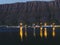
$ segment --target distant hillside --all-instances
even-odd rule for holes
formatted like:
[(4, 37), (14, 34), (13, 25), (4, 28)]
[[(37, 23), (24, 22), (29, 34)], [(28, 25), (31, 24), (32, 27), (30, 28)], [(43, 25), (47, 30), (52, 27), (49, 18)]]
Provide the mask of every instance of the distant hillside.
[(2, 5), (1, 3), (0, 8), (0, 25), (17, 25), (21, 22), (29, 24), (36, 23), (44, 22), (42, 23), (47, 22), (49, 23), (49, 24), (53, 22), (57, 23), (55, 24), (60, 24), (60, 6), (58, 2), (40, 2), (36, 1), (38, 2), (33, 1), (33, 2), (19, 3), (8, 4), (4, 4)]

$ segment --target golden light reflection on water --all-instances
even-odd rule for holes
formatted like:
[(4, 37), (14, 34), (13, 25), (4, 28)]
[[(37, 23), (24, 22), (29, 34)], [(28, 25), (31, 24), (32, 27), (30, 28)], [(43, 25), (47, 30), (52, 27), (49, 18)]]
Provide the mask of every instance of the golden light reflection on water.
[(55, 32), (55, 27), (53, 27), (52, 35), (54, 38), (56, 33)]
[[(44, 37), (47, 38), (47, 28), (44, 28)], [(47, 26), (47, 23), (45, 23), (44, 26)]]
[[(43, 30), (42, 23), (40, 23), (41, 25), (40, 25), (40, 33), (39, 34), (41, 38), (44, 36), (46, 39), (48, 35), (48, 32), (47, 32), (47, 27), (44, 27), (44, 30)], [(20, 23), (20, 39), (23, 40), (23, 26), (22, 26), (22, 23)], [(52, 25), (53, 28), (52, 28), (52, 36), (55, 37), (56, 33), (55, 33), (55, 29), (56, 28), (55, 25)], [(28, 34), (27, 34), (27, 25), (25, 25), (25, 34), (24, 34), (26, 38)], [(33, 36), (36, 37), (36, 32), (35, 31), (36, 30), (35, 27), (33, 27)], [(47, 24), (45, 23), (44, 26), (47, 26)], [(43, 32), (44, 31), (44, 32)], [(44, 35), (43, 35), (44, 34)]]
[(23, 34), (22, 27), (23, 29), (21, 22), (20, 25), (20, 39), (23, 40)]
[(53, 23), (52, 34), (53, 37), (55, 37), (55, 23)]
[(47, 38), (47, 28), (44, 28), (44, 37)]
[(27, 25), (25, 25), (25, 37), (27, 37)]
[(25, 37), (27, 37), (27, 31), (25, 31)]
[(40, 26), (40, 36), (42, 39), (43, 35), (42, 26), (41, 28)]

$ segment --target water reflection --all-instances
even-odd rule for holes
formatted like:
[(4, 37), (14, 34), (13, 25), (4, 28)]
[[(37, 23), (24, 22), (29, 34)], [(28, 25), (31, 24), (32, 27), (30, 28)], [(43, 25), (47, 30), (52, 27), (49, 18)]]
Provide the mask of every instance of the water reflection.
[[(47, 27), (44, 27), (44, 28), (42, 27), (42, 23), (40, 23), (40, 27), (39, 28), (40, 28), (40, 31), (39, 34), (41, 38), (44, 37), (47, 38), (48, 35), (48, 32), (47, 32)], [(20, 23), (20, 39), (23, 40), (23, 26), (22, 26), (22, 23)], [(56, 33), (55, 33), (55, 29), (56, 28), (54, 24), (54, 22), (52, 26), (52, 36), (55, 37)], [(33, 25), (33, 36), (36, 37), (36, 31), (35, 30), (36, 30), (35, 24)], [(25, 28), (25, 33), (24, 34), (26, 38), (29, 35), (27, 34), (27, 25), (25, 25), (24, 29)], [(47, 26), (47, 24), (45, 23), (44, 26)], [(43, 30), (43, 29), (45, 29)], [(44, 31), (44, 32), (43, 32)], [(43, 35), (44, 34), (44, 35)]]
[(43, 30), (42, 25), (42, 21), (40, 24), (40, 37), (42, 38), (43, 37), (43, 33), (42, 28)]
[(53, 27), (52, 36), (55, 37), (55, 27)]
[(22, 24), (23, 23), (20, 23), (20, 39), (23, 40), (23, 32), (22, 27), (23, 29)]
[(44, 37), (47, 38), (47, 28), (44, 28)]
[(55, 37), (55, 23), (53, 23), (52, 26), (53, 26), (52, 31), (52, 36)]
[[(47, 28), (45, 27), (44, 30), (44, 37), (47, 38)], [(44, 26), (46, 26), (47, 26), (47, 23), (45, 23)]]
[(25, 31), (25, 37), (27, 37), (27, 31)]
[(25, 25), (25, 37), (27, 37), (27, 25)]
[(43, 35), (42, 26), (41, 28), (40, 26), (40, 36), (42, 39)]

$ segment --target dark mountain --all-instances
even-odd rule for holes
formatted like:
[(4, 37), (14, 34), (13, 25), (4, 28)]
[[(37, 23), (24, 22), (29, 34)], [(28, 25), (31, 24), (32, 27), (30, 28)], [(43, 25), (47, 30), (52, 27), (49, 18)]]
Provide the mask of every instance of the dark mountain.
[(47, 2), (33, 1), (31, 2), (20, 3), (6, 4), (1, 4), (0, 7), (0, 25), (19, 25), (20, 21), (21, 22), (25, 23), (23, 24), (27, 23), (28, 24), (37, 23), (44, 22), (42, 23), (47, 22), (49, 24), (55, 22), (56, 24), (60, 24), (60, 4), (59, 6), (60, 3), (57, 1)]

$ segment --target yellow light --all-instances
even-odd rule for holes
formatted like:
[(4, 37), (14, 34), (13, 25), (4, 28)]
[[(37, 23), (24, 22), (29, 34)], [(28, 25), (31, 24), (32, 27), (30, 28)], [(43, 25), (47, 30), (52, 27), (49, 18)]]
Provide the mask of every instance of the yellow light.
[(55, 23), (53, 23), (53, 24), (52, 27), (53, 25), (52, 31), (53, 29), (52, 33), (52, 36), (55, 37)]
[(55, 37), (55, 27), (53, 27), (52, 36)]
[(47, 37), (47, 28), (44, 28), (44, 35), (46, 39)]
[(22, 25), (22, 23), (19, 24)]
[(45, 23), (44, 26), (47, 26), (47, 23)]
[(44, 28), (40, 27), (40, 31), (41, 30)]
[(27, 32), (25, 30), (25, 37), (27, 37)]
[(53, 37), (55, 37), (55, 31), (53, 31), (52, 34)]
[(22, 41), (23, 39), (23, 34), (22, 27), (22, 23), (20, 23), (20, 37)]
[(55, 27), (53, 27), (53, 30), (55, 30)]
[(25, 37), (27, 37), (27, 28), (26, 30), (27, 26), (26, 24), (25, 27)]
[(40, 27), (40, 36), (42, 39), (43, 36), (42, 27)]

